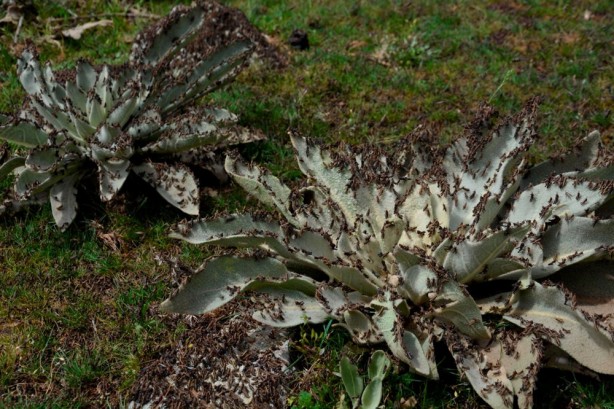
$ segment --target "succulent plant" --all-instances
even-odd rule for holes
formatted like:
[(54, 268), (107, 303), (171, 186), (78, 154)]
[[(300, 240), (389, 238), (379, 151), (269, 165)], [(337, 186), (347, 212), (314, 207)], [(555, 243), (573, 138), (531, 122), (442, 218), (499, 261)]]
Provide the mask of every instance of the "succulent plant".
[(49, 64), (42, 67), (33, 48), (25, 49), (18, 63), (18, 76), (28, 96), (21, 110), (13, 119), (0, 118), (0, 138), (25, 148), (25, 154), (8, 160), (0, 169), (0, 178), (13, 171), (16, 176), (12, 197), (3, 207), (17, 207), (28, 201), (50, 200), (56, 224), (64, 229), (73, 221), (77, 211), (76, 190), (81, 178), (97, 170), (101, 200), (108, 201), (115, 197), (131, 171), (153, 186), (167, 201), (187, 214), (199, 214), (199, 192), (194, 173), (182, 162), (197, 161), (199, 165), (215, 165), (214, 150), (230, 145), (261, 139), (261, 135), (236, 126), (237, 116), (221, 108), (195, 106), (196, 100), (236, 76), (245, 65), (254, 48), (253, 32), (241, 36), (241, 27), (232, 26), (232, 19), (219, 19), (220, 6), (214, 7), (208, 4), (194, 7), (177, 7), (167, 17), (137, 36), (129, 62), (121, 66), (95, 66), (80, 60), (73, 72), (54, 72)]
[[(382, 382), (391, 363), (385, 352), (381, 350), (377, 350), (371, 355), (368, 366), (368, 376), (370, 381), (365, 387), (363, 377), (359, 375), (357, 366), (351, 363), (348, 357), (341, 358), (340, 362), (339, 369), (345, 389), (351, 400), (353, 408), (370, 409), (375, 409), (379, 406), (382, 396)], [(341, 404), (345, 403), (344, 399)]]
[[(614, 246), (614, 220), (601, 212), (613, 202), (614, 157), (601, 145), (599, 133), (593, 132), (567, 154), (531, 167), (527, 152), (537, 139), (533, 127), (536, 103), (531, 101), (523, 111), (489, 132), (492, 110), (485, 109), (467, 131), (443, 152), (415, 138), (399, 141), (392, 156), (377, 146), (324, 148), (292, 135), (301, 171), (308, 177), (308, 185), (292, 190), (267, 171), (233, 157), (226, 158), (226, 170), (239, 185), (265, 205), (276, 208), (285, 221), (265, 216), (238, 215), (181, 224), (172, 235), (191, 243), (250, 249), (253, 254), (220, 257), (206, 263), (176, 294), (161, 305), (162, 311), (195, 314), (208, 312), (244, 293), (253, 299), (255, 320), (278, 327), (335, 320), (360, 344), (386, 344), (392, 354), (413, 372), (434, 379), (438, 378), (434, 342), (446, 342), (461, 374), (465, 375), (479, 395), (494, 408), (512, 408), (515, 398), (521, 408), (531, 407), (536, 375), (543, 363), (574, 369), (582, 366), (599, 373), (614, 374), (614, 325), (612, 263), (595, 260), (611, 257)], [(593, 296), (583, 279), (607, 292)], [(564, 288), (570, 277), (576, 277), (575, 294)], [(553, 275), (564, 268), (567, 274)]]

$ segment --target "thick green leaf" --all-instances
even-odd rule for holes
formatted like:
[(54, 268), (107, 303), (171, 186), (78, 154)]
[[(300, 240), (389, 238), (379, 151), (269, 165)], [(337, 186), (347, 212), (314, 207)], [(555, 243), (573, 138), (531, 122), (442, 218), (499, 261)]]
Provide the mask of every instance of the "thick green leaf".
[(31, 96), (38, 99), (47, 107), (53, 106), (53, 101), (48, 92), (39, 61), (31, 49), (25, 49), (18, 61), (17, 73), (18, 72), (20, 81), (25, 91)]
[(137, 97), (133, 97), (124, 101), (120, 104), (112, 111), (109, 114), (107, 121), (111, 126), (123, 127), (128, 121), (138, 108), (138, 101)]
[(451, 248), (454, 243), (452, 237), (447, 237), (441, 241), (435, 248), (431, 253), (432, 258), (439, 264), (442, 265), (447, 255)]
[[(26, 167), (16, 168), (15, 170), (16, 178), (14, 188), (15, 193), (19, 199), (23, 199), (34, 200), (36, 203), (41, 201), (33, 197), (44, 192), (52, 186), (65, 178), (73, 174), (78, 174), (83, 175), (83, 161), (70, 157), (62, 172), (55, 173), (45, 172), (36, 172)], [(48, 198), (47, 193), (43, 197)]]
[(435, 304), (445, 304), (434, 310), (434, 315), (453, 323), (458, 330), (474, 339), (489, 339), (490, 335), (489, 330), (484, 326), (481, 313), (473, 298), (463, 292), (459, 284), (453, 281), (449, 281), (444, 284), (442, 292), (434, 299)]
[(373, 321), (381, 332), (386, 343), (395, 357), (408, 364), (412, 370), (425, 376), (430, 375), (430, 367), (419, 340), (413, 333), (404, 329), (402, 322), (395, 310), (393, 302), (388, 299), (382, 300), (375, 300), (370, 304), (374, 307), (380, 309), (373, 315)]
[(614, 341), (606, 331), (597, 327), (586, 319), (578, 310), (571, 307), (564, 293), (556, 287), (545, 287), (538, 283), (534, 283), (530, 288), (516, 292), (511, 298), (511, 309), (503, 316), (506, 320), (533, 331), (536, 335), (553, 343), (569, 354), (581, 364), (597, 372), (607, 374), (614, 374)]
[(86, 102), (86, 111), (87, 119), (90, 125), (96, 128), (106, 119), (107, 113), (99, 100), (95, 97), (89, 97)]
[[(398, 211), (407, 223), (407, 233), (409, 238), (409, 242), (413, 247), (417, 247), (425, 250), (430, 247), (431, 243), (430, 236), (426, 234), (428, 226), (431, 221), (431, 217), (434, 213), (432, 206), (433, 202), (431, 198), (430, 190), (431, 186), (429, 186), (429, 191), (420, 185), (416, 184), (411, 190), (405, 193), (405, 198)], [(447, 221), (441, 225), (447, 225)]]
[(598, 323), (605, 328), (609, 328), (612, 333), (614, 333), (614, 263), (612, 260), (590, 263), (582, 263), (562, 271), (554, 277), (556, 281), (561, 283), (570, 291), (574, 294), (577, 307), (583, 311), (595, 315)]
[(62, 181), (52, 186), (49, 193), (49, 197), (53, 216), (57, 226), (63, 231), (66, 230), (73, 221), (77, 213), (77, 203), (76, 198), (77, 190), (75, 185), (80, 180), (79, 175), (75, 174), (72, 174), (63, 179)]
[(614, 180), (614, 164), (612, 164), (601, 167), (590, 168), (584, 171), (580, 172), (575, 172), (571, 174), (565, 174), (571, 176), (575, 176), (579, 177), (583, 179), (595, 181)]
[[(512, 279), (518, 279), (525, 271), (525, 266), (518, 261), (507, 258), (495, 258), (488, 263), (484, 272), (484, 275), (480, 275), (476, 278), (485, 280), (501, 278)], [(512, 278), (508, 273), (512, 273), (514, 277)]]
[(421, 345), (428, 363), (430, 371), (428, 378), (434, 380), (439, 380), (439, 376), (437, 368), (437, 363), (435, 353), (435, 348), (434, 341), (440, 339), (443, 331), (440, 327), (431, 325), (432, 326), (423, 326), (426, 328), (430, 328), (426, 331), (426, 334), (417, 334), (421, 340)]
[[(391, 256), (388, 261), (381, 252), (380, 245), (373, 235), (369, 233), (370, 228), (361, 223), (361, 226), (357, 226), (362, 231), (358, 234), (352, 234), (352, 232), (341, 232), (337, 239), (337, 244), (336, 255), (342, 260), (348, 260), (348, 262), (341, 264), (341, 269), (345, 269), (344, 265), (355, 265), (362, 276), (368, 281), (379, 287), (385, 287), (385, 277), (382, 273), (383, 265), (387, 271), (394, 271), (397, 267), (392, 265), (394, 260)], [(389, 265), (385, 265), (386, 261), (390, 262)], [(352, 282), (355, 278), (349, 277)], [(333, 270), (332, 266), (329, 270)]]
[[(108, 66), (104, 65), (101, 69), (94, 87), (97, 96), (100, 102), (100, 106), (105, 117), (109, 115), (111, 111), (112, 107), (112, 93), (110, 81), (110, 75)], [(96, 96), (91, 96), (94, 98)]]
[(301, 268), (315, 269), (326, 268), (322, 263), (303, 255), (289, 251), (286, 243), (286, 238), (281, 226), (273, 222), (256, 221), (249, 215), (231, 215), (215, 220), (194, 222), (189, 224), (181, 224), (171, 233), (170, 237), (184, 240), (194, 244), (203, 244), (242, 248), (259, 248), (276, 253), (290, 261), (290, 269), (301, 273)]
[(381, 253), (387, 254), (393, 251), (395, 247), (399, 242), (404, 233), (405, 223), (399, 218), (395, 217), (391, 218), (385, 223), (380, 232), (376, 232), (376, 237), (378, 240), (380, 245)]
[(547, 217), (571, 215), (584, 216), (598, 207), (614, 194), (605, 184), (571, 177), (564, 177), (560, 176), (546, 183), (536, 185), (522, 192), (514, 202), (512, 208), (507, 216), (506, 221), (512, 224), (537, 221), (541, 224), (546, 222)]
[[(296, 218), (298, 227), (306, 227), (314, 230), (325, 229), (330, 235), (334, 236), (338, 234), (344, 235), (345, 233), (341, 231), (341, 220), (343, 220), (343, 216), (341, 212), (328, 198), (327, 194), (320, 188), (316, 186), (308, 186), (298, 190), (299, 196), (305, 204), (293, 212), (293, 216)], [(340, 237), (338, 246), (340, 252), (346, 251), (355, 252), (356, 248), (344, 248), (344, 244), (348, 244)]]
[(522, 187), (523, 189), (531, 185), (538, 185), (548, 178), (549, 176), (571, 172), (583, 171), (595, 165), (595, 161), (598, 159), (599, 155), (601, 139), (598, 131), (593, 131), (585, 138), (580, 146), (561, 158), (560, 156), (555, 159), (550, 159), (530, 168), (526, 175), (522, 181)]
[[(522, 156), (531, 145), (532, 139), (531, 124), (526, 116), (516, 123), (511, 122), (500, 127), (480, 150), (474, 150), (468, 149), (464, 141), (458, 142), (449, 149), (448, 154), (449, 173), (448, 177), (455, 190), (451, 194), (455, 198), (448, 203), (450, 211), (450, 229), (457, 229), (461, 224), (472, 225), (479, 221), (480, 227), (485, 228), (490, 224), (498, 212), (490, 210), (486, 218), (483, 209), (487, 206), (480, 206), (480, 202), (484, 203), (488, 198), (501, 209), (505, 201), (500, 199), (504, 196), (509, 197), (513, 192), (514, 183), (510, 180), (510, 176), (516, 168), (521, 167)], [(513, 178), (519, 178), (519, 172)], [(454, 161), (451, 156), (457, 156)]]
[(207, 115), (206, 111), (202, 112), (197, 112), (193, 110), (187, 114), (182, 116), (177, 120), (164, 124), (160, 130), (162, 134), (160, 138), (145, 146), (142, 150), (145, 152), (152, 152), (162, 154), (177, 153), (200, 147), (206, 145), (214, 145), (218, 147), (220, 142), (224, 141), (226, 135), (222, 130), (220, 125), (215, 122), (215, 118), (211, 115)]
[(276, 327), (290, 327), (308, 323), (318, 324), (326, 321), (331, 317), (316, 299), (300, 291), (277, 287), (270, 287), (257, 291), (265, 295), (256, 297), (258, 306), (252, 316), (256, 320), (264, 324)]
[(324, 259), (333, 260), (335, 256), (332, 243), (320, 233), (307, 230), (288, 241), (289, 248), (295, 251), (317, 259)]
[(472, 281), (479, 273), (483, 272), (488, 263), (503, 253), (511, 250), (518, 239), (520, 239), (528, 232), (529, 228), (528, 224), (525, 224), (507, 229), (503, 231), (499, 231), (479, 240), (467, 239), (462, 241), (458, 244), (453, 245), (446, 257), (443, 264), (444, 268), (455, 275), (457, 280), (461, 283), (466, 283)]
[[(398, 242), (405, 228), (405, 224), (401, 217), (395, 214), (395, 208), (398, 197), (396, 192), (391, 188), (382, 189), (376, 185), (360, 187), (356, 193), (356, 198), (358, 209), (368, 216), (365, 220), (370, 230), (374, 235), (379, 244), (381, 253), (388, 253), (392, 251)], [(360, 232), (362, 228), (356, 229)]]
[(503, 407), (512, 408), (514, 399), (516, 396), (519, 409), (530, 409), (533, 405), (533, 395), (537, 379), (536, 374), (540, 368), (542, 359), (542, 344), (533, 334), (523, 334), (513, 330), (503, 330), (496, 334), (495, 339), (487, 345), (478, 345), (463, 339), (452, 341), (451, 349), (458, 364), (459, 371), (465, 374), (474, 388), (482, 398), (494, 408)]
[(505, 369), (500, 363), (501, 343), (494, 343), (488, 347), (493, 350), (489, 353), (485, 353), (485, 351), (477, 345), (464, 337), (457, 334), (447, 333), (446, 338), (447, 345), (455, 360), (459, 372), (467, 377), (473, 388), (492, 408), (501, 409), (513, 409), (514, 395), (512, 382), (507, 378)]
[(56, 148), (48, 147), (47, 148), (35, 149), (30, 150), (25, 162), (26, 167), (36, 172), (53, 172), (59, 164), (60, 150)]
[(186, 98), (184, 104), (218, 88), (228, 81), (236, 76), (240, 72), (247, 60), (252, 54), (254, 44), (250, 41), (238, 41), (228, 45), (224, 49), (219, 49), (205, 60), (201, 61), (193, 70), (188, 81), (188, 87), (185, 94)]
[(382, 395), (382, 380), (378, 378), (371, 381), (365, 388), (361, 398), (361, 409), (376, 409), (379, 405), (381, 401)]
[(53, 101), (56, 106), (63, 110), (66, 109), (65, 103), (64, 102), (66, 98), (66, 90), (62, 86), (57, 83), (53, 70), (52, 70), (50, 62), (47, 63), (43, 71), (42, 71), (48, 93), (51, 97)]
[[(327, 311), (333, 316), (343, 322), (344, 313), (350, 313), (356, 310), (348, 310), (348, 306), (366, 306), (371, 300), (371, 298), (357, 291), (353, 292), (347, 292), (341, 287), (332, 287), (323, 283), (318, 287), (316, 297)], [(368, 318), (361, 313), (367, 323), (364, 327), (373, 327), (373, 325), (368, 323)]]
[(255, 166), (250, 167), (231, 157), (227, 157), (225, 161), (225, 168), (228, 173), (233, 179), (238, 184), (264, 204), (276, 207), (288, 221), (296, 226), (299, 225), (290, 210), (290, 189), (286, 186), (276, 177), (262, 171), (259, 167)]
[(142, 152), (151, 152), (159, 154), (165, 154), (178, 153), (206, 145), (215, 145), (222, 140), (223, 133), (219, 132), (219, 128), (211, 124), (201, 123), (199, 133), (195, 133), (183, 134), (179, 131), (171, 133), (142, 148)]
[(144, 162), (144, 163), (132, 167), (133, 171), (156, 189), (159, 194), (168, 202), (182, 211), (187, 214), (194, 215), (198, 215), (200, 202), (199, 193), (197, 182), (191, 170), (185, 166), (181, 165), (172, 166), (165, 163)]
[(26, 168), (17, 168), (15, 184), (14, 188), (15, 192), (19, 198), (26, 198), (44, 190), (50, 186), (55, 180), (52, 175), (47, 172), (36, 172)]
[(163, 312), (169, 312), (191, 314), (200, 314), (211, 311), (225, 304), (233, 299), (244, 289), (253, 282), (271, 279), (281, 279), (289, 275), (286, 267), (279, 261), (269, 258), (257, 260), (232, 257), (220, 257), (207, 263), (202, 270), (195, 274), (186, 285), (180, 288), (177, 294), (163, 302), (160, 307)]
[(377, 285), (364, 274), (364, 270), (359, 270), (355, 268), (336, 265), (332, 265), (329, 267), (325, 266), (324, 271), (331, 277), (347, 286), (364, 294), (371, 296), (377, 294)]
[(194, 67), (184, 67), (184, 71), (191, 70), (190, 74), (186, 72), (187, 81), (183, 83), (179, 84), (172, 82), (168, 85), (164, 84), (165, 88), (155, 103), (165, 113), (170, 113), (184, 106), (193, 100), (219, 87), (226, 81), (238, 74), (242, 66), (251, 53), (253, 46), (251, 42), (242, 41), (231, 44), (209, 56)]
[(558, 267), (569, 264), (578, 262), (596, 254), (607, 251), (607, 246), (614, 246), (614, 219), (596, 220), (596, 219), (581, 217), (575, 217), (569, 220), (561, 219), (559, 223), (549, 228), (543, 235), (542, 241), (544, 264), (551, 264), (557, 263)]
[(291, 140), (297, 152), (299, 161), (299, 167), (304, 174), (316, 180), (319, 184), (327, 189), (331, 198), (339, 207), (345, 216), (347, 222), (351, 227), (355, 223), (359, 209), (355, 197), (348, 190), (348, 186), (351, 176), (349, 171), (340, 169), (333, 166), (329, 153), (316, 146), (310, 145), (303, 137), (292, 136)]
[(88, 62), (84, 61), (80, 61), (77, 65), (76, 72), (76, 83), (79, 89), (86, 95), (94, 86), (96, 82), (97, 74), (95, 70)]
[(338, 324), (338, 326), (345, 328), (350, 334), (355, 342), (359, 344), (371, 344), (378, 343), (383, 341), (382, 334), (371, 318), (357, 309), (346, 309), (343, 313), (343, 319), (344, 323)]
[(280, 225), (274, 222), (262, 221), (255, 220), (251, 215), (241, 215), (233, 214), (222, 218), (206, 221), (204, 220), (187, 224), (180, 224), (170, 235), (170, 237), (184, 240), (192, 244), (203, 244), (250, 248), (250, 247), (269, 246), (275, 251), (281, 251), (285, 254), (288, 253), (282, 243), (286, 239)]
[(25, 165), (25, 158), (17, 156), (10, 159), (0, 165), (0, 180), (4, 179), (7, 176), (14, 170)]
[(404, 293), (413, 303), (418, 305), (422, 304), (428, 300), (428, 293), (434, 292), (437, 280), (437, 275), (428, 267), (417, 263), (421, 262), (419, 257), (398, 248), (395, 252), (395, 256), (399, 264), (401, 277), (403, 278), (402, 283), (399, 288), (399, 291)]
[(117, 194), (125, 182), (129, 174), (131, 162), (127, 160), (114, 160), (113, 159), (105, 161), (99, 163), (99, 174), (100, 196), (103, 201), (109, 201)]
[(368, 373), (369, 379), (373, 380), (378, 379), (383, 379), (387, 371), (391, 364), (390, 360), (385, 352), (381, 350), (376, 350), (370, 358), (368, 366)]
[(9, 125), (0, 127), (0, 138), (6, 141), (10, 142), (29, 148), (37, 147), (47, 143), (48, 139), (48, 135), (38, 127), (30, 123), (22, 122), (15, 125)]
[[(121, 142), (122, 132), (120, 128), (106, 124), (103, 124), (96, 133), (96, 143), (92, 145), (93, 155), (96, 160), (101, 160), (113, 158), (118, 158), (118, 153), (123, 150), (117, 146)], [(99, 155), (94, 148), (98, 148), (100, 152)]]
[[(507, 376), (510, 380), (517, 399), (519, 409), (529, 409), (533, 407), (533, 395), (537, 379), (536, 374), (540, 367), (542, 358), (542, 346), (535, 335), (531, 334), (510, 337), (510, 333), (504, 332), (502, 336), (501, 360), (501, 364)], [(513, 345), (514, 349), (506, 348), (509, 345)], [(492, 353), (495, 349), (491, 347), (490, 352)]]
[(364, 386), (363, 379), (358, 373), (358, 369), (356, 365), (352, 364), (348, 358), (344, 356), (340, 361), (340, 371), (343, 383), (347, 392), (353, 403), (354, 407), (358, 406), (354, 403), (360, 398)]
[(334, 287), (324, 284), (318, 287), (316, 298), (318, 298), (325, 309), (334, 317), (340, 320), (347, 309), (349, 302), (345, 293), (341, 287)]
[(96, 128), (92, 126), (87, 122), (78, 116), (71, 112), (68, 112), (70, 118), (78, 135), (70, 134), (70, 135), (74, 140), (80, 143), (84, 144), (91, 139), (92, 135), (94, 135), (96, 131)]
[(138, 116), (138, 121), (132, 121), (129, 126), (126, 132), (134, 141), (148, 141), (157, 135), (162, 123), (162, 119), (158, 110), (154, 108), (155, 109), (149, 109)]
[(159, 33), (153, 33), (145, 32), (140, 35), (134, 43), (131, 58), (132, 59), (144, 64), (153, 65), (159, 64), (162, 60), (172, 55), (176, 52), (187, 42), (191, 40), (196, 32), (203, 24), (205, 17), (204, 11), (202, 7), (194, 7), (180, 13), (175, 13), (173, 21)]
[[(69, 98), (71, 103), (75, 110), (78, 110), (79, 115), (82, 119), (86, 117), (86, 112), (87, 94), (81, 91), (76, 83), (74, 82), (67, 81), (65, 87)], [(78, 65), (77, 68), (78, 71)]]
[(37, 99), (30, 99), (28, 102), (45, 121), (44, 126), (49, 124), (55, 128), (55, 130), (61, 133), (66, 133), (71, 136), (78, 135), (78, 133), (69, 115), (65, 112), (60, 110), (55, 107), (49, 108), (40, 103)]

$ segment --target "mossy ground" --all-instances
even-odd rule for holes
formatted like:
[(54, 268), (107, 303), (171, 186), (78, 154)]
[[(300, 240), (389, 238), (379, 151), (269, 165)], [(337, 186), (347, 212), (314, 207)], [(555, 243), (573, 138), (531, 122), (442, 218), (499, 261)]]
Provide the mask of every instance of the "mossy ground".
[[(480, 103), (488, 101), (503, 114), (513, 114), (529, 97), (542, 96), (539, 120), (540, 141), (534, 148), (534, 159), (567, 147), (594, 128), (600, 130), (611, 145), (613, 132), (614, 22), (609, 1), (469, 1), (453, 2), (377, 0), (290, 1), (238, 0), (227, 3), (243, 10), (253, 23), (289, 54), (289, 67), (279, 71), (255, 63), (227, 87), (207, 99), (240, 115), (242, 124), (263, 130), (270, 140), (244, 149), (243, 153), (269, 166), (287, 180), (298, 177), (287, 135), (288, 129), (329, 142), (391, 142), (421, 125), (446, 142), (458, 135)], [(157, 314), (156, 305), (170, 293), (169, 267), (160, 260), (172, 257), (195, 267), (208, 255), (204, 250), (167, 239), (168, 227), (183, 216), (148, 193), (130, 198), (131, 206), (103, 205), (93, 199), (83, 204), (78, 221), (64, 234), (55, 229), (48, 208), (32, 209), (13, 218), (0, 218), (0, 407), (122, 407), (141, 368), (163, 348), (173, 344), (183, 327), (170, 325)], [(27, 15), (17, 42), (13, 43), (14, 25), (0, 25), (0, 112), (18, 109), (22, 94), (15, 72), (16, 59), (26, 40), (33, 41), (41, 52), (41, 59), (63, 69), (73, 66), (79, 57), (102, 63), (125, 62), (135, 33), (152, 21), (151, 15), (165, 15), (175, 1), (71, 1), (57, 2), (33, 1), (37, 12)], [(335, 405), (342, 388), (334, 365), (347, 339), (343, 333), (327, 327), (306, 327), (298, 330), (294, 347), (304, 355), (299, 364), (306, 375), (288, 404), (296, 408), (327, 408)], [(388, 376), (387, 407), (412, 407), (476, 407), (483, 404), (452, 369), (438, 384), (401, 372)], [(607, 376), (598, 381), (584, 376), (548, 371), (539, 376), (536, 407), (614, 407), (614, 380)], [(207, 200), (204, 215), (231, 209), (243, 209), (250, 200), (232, 187)], [(114, 24), (86, 32), (79, 41), (57, 37), (58, 30), (108, 17)], [(299, 28), (308, 32), (311, 48), (304, 51), (293, 50), (284, 45), (292, 30)]]

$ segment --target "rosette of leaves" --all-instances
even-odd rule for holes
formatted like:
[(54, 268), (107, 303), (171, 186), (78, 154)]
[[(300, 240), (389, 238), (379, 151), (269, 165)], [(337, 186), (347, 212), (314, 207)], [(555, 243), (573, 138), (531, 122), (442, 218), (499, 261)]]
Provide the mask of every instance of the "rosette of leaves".
[(248, 142), (261, 138), (260, 134), (243, 129), (236, 124), (237, 117), (225, 109), (210, 107), (197, 107), (195, 103), (199, 98), (235, 77), (245, 65), (253, 50), (254, 42), (246, 35), (240, 36), (242, 28), (232, 26), (233, 20), (219, 20), (218, 11), (204, 6), (176, 8), (165, 18), (136, 37), (129, 63), (124, 65), (95, 67), (85, 61), (79, 61), (74, 71), (54, 72), (49, 64), (41, 67), (34, 49), (25, 49), (18, 63), (18, 76), (28, 96), (22, 108), (12, 119), (4, 117), (0, 129), (0, 138), (22, 147), (23, 155), (13, 157), (0, 168), (0, 178), (13, 171), (16, 177), (11, 199), (4, 204), (4, 208), (17, 207), (30, 201), (50, 201), (56, 224), (64, 230), (73, 220), (77, 210), (76, 192), (80, 181), (91, 172), (97, 172), (101, 199), (106, 202), (114, 198), (132, 172), (156, 188), (162, 197), (187, 214), (199, 214), (199, 191), (194, 173), (182, 162), (196, 161), (198, 165), (209, 166), (218, 174), (222, 164), (217, 165), (214, 151), (228, 145)]
[[(438, 379), (434, 342), (446, 342), (461, 374), (465, 375), (479, 395), (494, 408), (511, 408), (515, 399), (521, 408), (531, 407), (537, 371), (544, 363), (576, 370), (581, 366), (602, 374), (614, 374), (614, 282), (611, 263), (599, 258), (611, 258), (614, 241), (614, 220), (603, 211), (613, 202), (613, 156), (602, 146), (598, 132), (591, 133), (571, 152), (531, 167), (527, 152), (537, 139), (533, 127), (535, 104), (531, 103), (520, 113), (489, 131), (490, 110), (485, 111), (466, 132), (442, 153), (417, 140), (401, 142), (391, 155), (379, 148), (342, 146), (330, 151), (296, 136), (292, 137), (299, 164), (309, 183), (294, 191), (265, 170), (229, 156), (225, 168), (234, 180), (264, 204), (276, 208), (283, 219), (238, 215), (180, 225), (172, 236), (194, 243), (256, 250), (251, 257), (242, 255), (220, 257), (208, 262), (179, 292), (161, 305), (162, 311), (195, 314), (211, 311), (244, 292), (254, 300), (254, 319), (273, 326), (288, 326), (334, 319), (360, 344), (386, 344), (392, 354), (417, 374)], [(565, 275), (554, 275), (564, 268)]]

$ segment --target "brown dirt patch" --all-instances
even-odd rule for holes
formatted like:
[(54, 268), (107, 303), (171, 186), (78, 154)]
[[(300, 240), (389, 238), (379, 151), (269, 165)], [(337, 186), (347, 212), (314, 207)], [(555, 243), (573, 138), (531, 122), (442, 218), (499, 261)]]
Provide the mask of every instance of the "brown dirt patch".
[(174, 344), (161, 352), (159, 357), (144, 367), (132, 389), (129, 408), (234, 408), (241, 407), (264, 408), (286, 408), (287, 387), (295, 376), (286, 370), (288, 349), (287, 335), (282, 330), (266, 328), (251, 319), (244, 305), (235, 303), (202, 317), (177, 317), (187, 328)]

